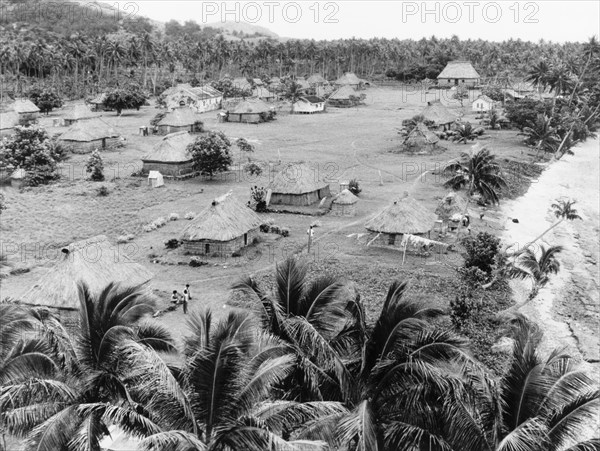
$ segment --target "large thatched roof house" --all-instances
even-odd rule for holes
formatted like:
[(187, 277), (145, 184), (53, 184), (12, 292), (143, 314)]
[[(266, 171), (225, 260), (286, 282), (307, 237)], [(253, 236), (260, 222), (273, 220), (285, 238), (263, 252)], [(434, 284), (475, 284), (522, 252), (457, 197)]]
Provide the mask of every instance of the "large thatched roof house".
[(69, 126), (78, 121), (93, 118), (94, 114), (88, 106), (84, 104), (79, 104), (74, 106), (71, 110), (68, 111), (64, 118), (65, 125)]
[(448, 62), (446, 66), (441, 73), (437, 76), (438, 85), (443, 86), (461, 85), (470, 86), (474, 86), (480, 84), (480, 76), (469, 61), (457, 60)]
[(194, 112), (199, 113), (220, 109), (224, 94), (209, 85), (194, 87), (188, 84), (181, 84), (164, 91), (161, 95), (164, 103), (168, 109), (172, 109), (182, 107), (190, 107)]
[(400, 240), (396, 239), (404, 234), (419, 235), (426, 235), (428, 236), (437, 218), (436, 214), (430, 211), (421, 203), (405, 194), (403, 198), (398, 199), (365, 224), (365, 228), (370, 231), (377, 234), (375, 240), (379, 245), (400, 246)]
[(320, 74), (316, 73), (307, 78), (307, 82), (308, 82), (310, 86), (321, 86), (328, 83), (326, 79)]
[(269, 120), (271, 116), (271, 107), (260, 99), (247, 99), (240, 102), (232, 108), (228, 110), (227, 120), (230, 122), (255, 123), (261, 123)]
[(142, 172), (147, 174), (151, 171), (158, 171), (164, 176), (176, 177), (185, 175), (193, 172), (193, 161), (191, 156), (187, 149), (189, 145), (193, 143), (195, 138), (189, 133), (185, 131), (167, 135), (153, 148), (152, 152), (142, 158), (143, 165)]
[(258, 86), (253, 89), (252, 93), (252, 97), (254, 97), (263, 101), (267, 101), (268, 102), (273, 101), (277, 99), (277, 95), (266, 87), (264, 86)]
[(348, 86), (353, 87), (359, 89), (364, 86), (364, 81), (358, 77), (353, 73), (348, 72), (343, 75), (336, 80), (335, 80), (334, 84), (340, 86)]
[(358, 105), (361, 101), (364, 95), (359, 93), (351, 86), (346, 85), (341, 87), (330, 96), (327, 101), (327, 105), (334, 107), (352, 107)]
[(268, 187), (271, 192), (270, 205), (277, 205), (281, 204), (286, 205), (305, 206), (313, 204), (330, 195), (330, 188), (328, 183), (320, 180), (318, 168), (313, 167), (308, 164), (303, 163), (286, 165), (285, 169), (278, 173)]
[(191, 254), (202, 255), (229, 256), (251, 243), (253, 239), (259, 232), (259, 227), (262, 221), (258, 215), (246, 205), (229, 193), (211, 201), (211, 205), (205, 209), (183, 230), (182, 237), (183, 249)]
[(201, 132), (203, 128), (203, 125), (200, 119), (196, 114), (194, 110), (187, 106), (185, 107), (177, 108), (166, 113), (156, 124), (157, 134), (164, 135), (181, 131), (187, 131), (191, 133)]
[(458, 119), (458, 115), (451, 111), (438, 100), (428, 101), (428, 103), (421, 113), (427, 121), (428, 120), (434, 122), (436, 126), (443, 126), (445, 130), (445, 128), (454, 122)]
[(110, 282), (115, 282), (127, 287), (147, 284), (154, 275), (143, 266), (133, 261), (123, 252), (118, 252), (117, 248), (109, 242), (106, 236), (99, 235), (92, 238), (73, 243), (62, 249), (53, 267), (39, 279), (37, 283), (20, 297), (20, 301), (26, 304), (49, 307), (57, 310), (75, 311), (79, 309), (79, 302), (77, 286), (78, 282), (85, 282), (88, 286), (92, 295), (98, 295)]
[(425, 123), (419, 122), (408, 135), (407, 135), (402, 144), (403, 149), (408, 152), (415, 153), (432, 151), (436, 146), (439, 141), (439, 137), (434, 133), (428, 129)]
[(94, 119), (78, 121), (72, 125), (62, 134), (58, 138), (64, 146), (74, 153), (89, 153), (96, 149), (101, 150), (115, 148), (120, 144), (120, 136), (118, 132), (102, 120), (98, 118)]
[(334, 198), (331, 205), (331, 214), (334, 216), (355, 216), (356, 212), (356, 205), (358, 201), (358, 197), (353, 194), (349, 189), (345, 189), (336, 196)]
[(13, 111), (18, 115), (19, 125), (27, 126), (36, 121), (39, 117), (40, 113), (40, 109), (32, 102), (28, 99), (16, 99), (12, 107)]

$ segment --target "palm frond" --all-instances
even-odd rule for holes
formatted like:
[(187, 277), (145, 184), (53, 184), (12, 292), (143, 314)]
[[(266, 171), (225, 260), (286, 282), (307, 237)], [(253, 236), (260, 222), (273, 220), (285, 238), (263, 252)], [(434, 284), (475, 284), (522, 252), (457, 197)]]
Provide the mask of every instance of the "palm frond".
[(379, 444), (377, 428), (377, 420), (370, 404), (367, 400), (364, 400), (348, 415), (340, 421), (338, 432), (340, 442), (346, 444), (355, 443), (354, 449), (357, 451), (377, 451), (379, 448)]
[(159, 324), (152, 322), (143, 322), (136, 328), (137, 341), (142, 344), (156, 351), (169, 352), (176, 352), (176, 348), (174, 340), (171, 334), (167, 328)]
[(552, 445), (552, 450), (557, 450), (568, 441), (572, 443), (577, 441), (582, 431), (597, 423), (598, 414), (598, 410), (600, 406), (600, 390), (594, 390), (578, 396), (554, 412), (548, 419), (548, 433), (549, 441)]
[(306, 265), (293, 257), (291, 257), (276, 265), (276, 283), (278, 296), (278, 300), (285, 315), (296, 315), (300, 314), (298, 310), (300, 301), (301, 301), (306, 277), (307, 269)]
[(198, 451), (205, 451), (207, 448), (205, 444), (193, 434), (186, 431), (182, 431), (174, 430), (175, 431), (160, 432), (145, 438), (138, 445), (138, 451), (153, 451), (157, 450), (166, 451), (188, 451), (191, 449)]

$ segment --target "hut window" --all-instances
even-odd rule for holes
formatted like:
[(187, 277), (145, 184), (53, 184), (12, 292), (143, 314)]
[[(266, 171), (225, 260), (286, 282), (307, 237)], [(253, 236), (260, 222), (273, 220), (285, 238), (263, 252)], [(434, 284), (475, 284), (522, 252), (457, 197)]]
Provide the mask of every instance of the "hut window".
[(210, 244), (206, 243), (205, 245), (205, 249), (204, 250), (206, 255), (210, 254)]
[(395, 243), (396, 235), (394, 234), (389, 234), (388, 237), (388, 245), (394, 245)]

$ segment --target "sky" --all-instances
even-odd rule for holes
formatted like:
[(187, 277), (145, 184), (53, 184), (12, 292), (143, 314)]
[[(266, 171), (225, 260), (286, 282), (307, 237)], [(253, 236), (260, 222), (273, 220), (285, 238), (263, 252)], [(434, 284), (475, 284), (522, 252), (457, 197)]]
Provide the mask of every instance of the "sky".
[(501, 41), (509, 38), (536, 41), (542, 39), (555, 42), (576, 41), (586, 41), (590, 37), (600, 35), (600, 0), (582, 1), (449, 1), (433, 2), (411, 1), (260, 1), (138, 0), (133, 2), (121, 1), (117, 3), (124, 9), (136, 9), (136, 13), (163, 22), (173, 19), (180, 21), (194, 20), (202, 25), (223, 21), (242, 21), (266, 27), (281, 36), (293, 38), (331, 39), (346, 38), (380, 38), (418, 39), (434, 35), (440, 38), (456, 35), (461, 39), (483, 39), (493, 41)]

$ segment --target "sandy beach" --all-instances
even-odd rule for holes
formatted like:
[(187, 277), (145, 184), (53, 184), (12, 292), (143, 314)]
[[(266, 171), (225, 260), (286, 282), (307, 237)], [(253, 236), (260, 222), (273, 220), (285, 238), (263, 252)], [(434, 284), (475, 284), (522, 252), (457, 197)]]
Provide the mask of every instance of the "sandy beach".
[[(575, 207), (583, 220), (565, 221), (544, 236), (537, 244), (563, 246), (564, 250), (559, 256), (561, 267), (559, 274), (551, 277), (551, 281), (541, 290), (536, 298), (523, 306), (519, 311), (538, 323), (545, 332), (544, 350), (547, 351), (557, 346), (566, 346), (571, 354), (582, 360), (585, 367), (596, 374), (600, 373), (599, 323), (600, 319), (599, 278), (599, 225), (600, 161), (599, 156), (600, 140), (590, 140), (574, 149), (574, 155), (567, 155), (547, 168), (523, 197), (505, 203), (502, 209), (506, 219), (504, 231), (501, 236), (505, 246), (513, 243), (522, 246), (536, 237), (556, 221), (550, 206), (556, 199), (564, 197), (577, 200)], [(531, 281), (511, 281), (517, 305), (525, 301), (531, 288)], [(512, 223), (511, 218), (517, 218), (519, 223)]]

